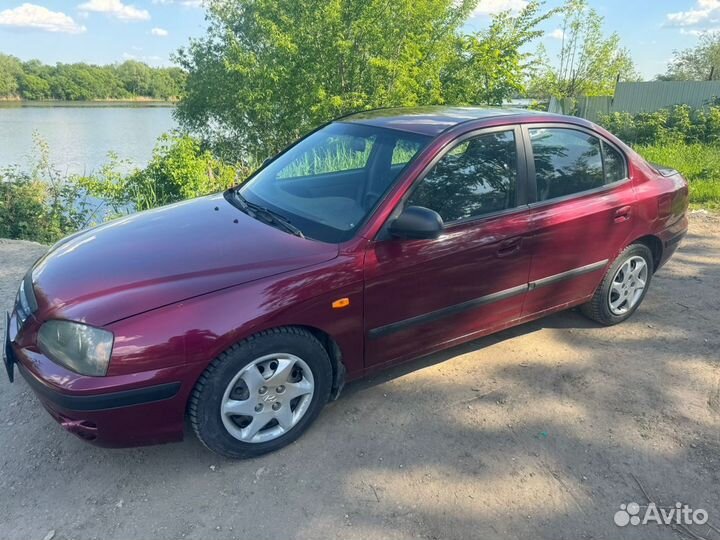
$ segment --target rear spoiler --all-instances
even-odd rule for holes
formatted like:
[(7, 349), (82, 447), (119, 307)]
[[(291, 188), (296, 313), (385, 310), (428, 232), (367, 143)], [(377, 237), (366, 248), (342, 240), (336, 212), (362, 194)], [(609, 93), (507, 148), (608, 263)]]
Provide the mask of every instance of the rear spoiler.
[(659, 174), (664, 177), (668, 177), (680, 174), (677, 170), (654, 163), (650, 162), (649, 161), (649, 165)]

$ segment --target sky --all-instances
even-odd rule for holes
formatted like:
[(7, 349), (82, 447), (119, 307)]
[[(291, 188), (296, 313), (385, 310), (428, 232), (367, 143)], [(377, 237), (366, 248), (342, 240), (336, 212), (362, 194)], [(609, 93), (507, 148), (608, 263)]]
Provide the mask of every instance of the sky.
[[(106, 64), (135, 58), (153, 65), (171, 65), (171, 53), (188, 43), (189, 38), (203, 36), (205, 23), (202, 0), (0, 0), (0, 52), (13, 55), (25, 60), (36, 58), (48, 64), (79, 62)], [(649, 79), (664, 71), (673, 51), (696, 45), (700, 32), (720, 29), (720, 0), (590, 0), (590, 5), (605, 18), (605, 33), (618, 32), (622, 45), (628, 48), (642, 76)], [(465, 28), (471, 32), (488, 24), (490, 14), (505, 9), (521, 9), (527, 0), (482, 0)], [(542, 40), (552, 58), (560, 47), (560, 17), (555, 17), (544, 24), (545, 36)], [(547, 7), (559, 6), (560, 0), (547, 0)]]

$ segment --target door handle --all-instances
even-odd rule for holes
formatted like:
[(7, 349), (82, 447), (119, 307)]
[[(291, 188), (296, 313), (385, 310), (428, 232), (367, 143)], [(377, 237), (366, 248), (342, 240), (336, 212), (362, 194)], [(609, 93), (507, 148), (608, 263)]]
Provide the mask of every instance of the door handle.
[(614, 223), (621, 223), (630, 219), (632, 214), (632, 206), (624, 206), (617, 209), (614, 214)]
[(522, 238), (512, 238), (514, 239), (507, 240), (500, 243), (496, 253), (498, 257), (504, 257), (516, 252), (520, 249), (522, 242)]

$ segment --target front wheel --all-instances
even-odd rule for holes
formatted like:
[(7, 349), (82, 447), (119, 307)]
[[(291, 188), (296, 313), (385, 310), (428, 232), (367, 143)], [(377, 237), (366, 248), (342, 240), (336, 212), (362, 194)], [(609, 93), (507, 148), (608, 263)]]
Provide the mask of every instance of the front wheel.
[(629, 318), (639, 306), (648, 290), (654, 269), (652, 253), (645, 244), (630, 244), (617, 258), (608, 271), (589, 302), (581, 306), (581, 312), (589, 318), (603, 325), (612, 325), (617, 324)]
[(191, 396), (189, 410), (191, 423), (197, 436), (207, 448), (227, 457), (240, 458), (253, 457), (282, 448), (298, 438), (317, 416), (329, 397), (331, 386), (331, 366), (329, 357), (324, 347), (313, 335), (302, 329), (289, 327), (270, 330), (251, 337), (237, 344), (214, 360), (199, 379)]

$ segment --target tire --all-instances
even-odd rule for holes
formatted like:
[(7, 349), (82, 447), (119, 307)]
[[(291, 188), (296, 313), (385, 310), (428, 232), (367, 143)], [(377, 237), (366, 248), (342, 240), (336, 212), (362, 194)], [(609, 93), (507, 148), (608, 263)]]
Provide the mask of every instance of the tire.
[[(580, 307), (580, 311), (588, 318), (601, 324), (608, 326), (617, 324), (629, 318), (641, 304), (649, 288), (654, 269), (652, 252), (645, 244), (635, 243), (625, 248), (611, 265), (590, 301)], [(619, 271), (627, 264), (639, 263), (640, 258), (644, 260), (646, 267), (644, 286), (632, 303), (628, 302), (623, 306), (613, 308), (611, 301), (617, 303), (622, 300), (616, 292), (611, 296), (611, 290), (616, 291), (621, 286), (618, 280), (622, 281), (623, 276)]]
[[(238, 343), (212, 361), (195, 385), (189, 403), (190, 422), (197, 437), (209, 449), (228, 458), (250, 458), (280, 449), (296, 440), (314, 421), (330, 396), (332, 367), (327, 351), (312, 334), (303, 329), (292, 327), (284, 327), (261, 332)], [(306, 392), (312, 386), (312, 393)]]

